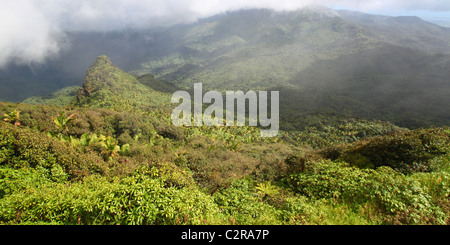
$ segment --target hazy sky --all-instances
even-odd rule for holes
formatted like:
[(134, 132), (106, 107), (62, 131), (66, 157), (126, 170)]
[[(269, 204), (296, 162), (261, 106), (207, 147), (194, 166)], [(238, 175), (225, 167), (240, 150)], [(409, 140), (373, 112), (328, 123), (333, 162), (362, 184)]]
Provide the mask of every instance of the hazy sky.
[(12, 0), (0, 2), (0, 68), (11, 62), (21, 64), (38, 63), (57, 53), (66, 46), (64, 35), (64, 30), (96, 30), (103, 31), (127, 27), (140, 28), (156, 25), (180, 23), (194, 21), (198, 18), (210, 16), (222, 12), (244, 8), (269, 8), (277, 10), (293, 10), (303, 7), (312, 3), (340, 9), (351, 9), (371, 13), (391, 15), (421, 15), (433, 18), (446, 19), (450, 20), (450, 0), (376, 0), (372, 1), (354, 0), (249, 0), (75, 0)]

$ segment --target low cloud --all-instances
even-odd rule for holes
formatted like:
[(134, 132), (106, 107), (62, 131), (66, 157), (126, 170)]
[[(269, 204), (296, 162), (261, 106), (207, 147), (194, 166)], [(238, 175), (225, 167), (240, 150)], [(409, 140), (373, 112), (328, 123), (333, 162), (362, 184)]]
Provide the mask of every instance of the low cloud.
[(450, 11), (450, 1), (444, 0), (420, 0), (416, 1), (404, 0), (383, 0), (371, 1), (349, 0), (322, 0), (318, 1), (308, 0), (304, 1), (292, 0), (126, 0), (79, 0), (75, 1), (69, 0), (16, 0), (14, 1), (1, 1), (0, 6), (0, 67), (4, 67), (10, 63), (23, 64), (40, 63), (57, 54), (67, 46), (64, 35), (64, 31), (106, 31), (127, 28), (144, 28), (156, 25), (169, 25), (194, 21), (199, 18), (213, 15), (218, 13), (245, 8), (269, 8), (277, 10), (294, 10), (310, 4), (320, 4), (325, 6), (358, 9), (362, 11), (381, 10), (414, 10), (437, 11)]
[(57, 26), (50, 22), (42, 12), (38, 11), (30, 1), (18, 0), (14, 1), (1, 2), (0, 13), (0, 67), (3, 67), (9, 63), (25, 64), (42, 63), (45, 59), (58, 53), (65, 44), (65, 40), (64, 35)]

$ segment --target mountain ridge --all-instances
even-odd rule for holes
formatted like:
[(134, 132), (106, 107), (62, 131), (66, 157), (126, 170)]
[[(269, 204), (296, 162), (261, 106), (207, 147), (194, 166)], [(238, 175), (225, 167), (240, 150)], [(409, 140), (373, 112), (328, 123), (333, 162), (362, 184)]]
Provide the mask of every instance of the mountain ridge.
[[(194, 60), (196, 52), (195, 47), (201, 44), (197, 42), (190, 45), (180, 45), (189, 30), (197, 30), (201, 27), (213, 27), (214, 21), (224, 21), (238, 17), (244, 20), (251, 20), (251, 16), (260, 17), (256, 20), (268, 21), (266, 17), (277, 18), (277, 21), (286, 20), (291, 16), (294, 25), (272, 25), (272, 29), (267, 34), (249, 35), (255, 39), (264, 37), (269, 41), (283, 45), (283, 42), (289, 42), (289, 34), (295, 26), (312, 30), (313, 26), (306, 21), (299, 21), (313, 18), (320, 11), (302, 10), (304, 11), (278, 12), (267, 10), (241, 10), (202, 19), (195, 23), (161, 28), (155, 28), (144, 30), (127, 30), (102, 33), (88, 32), (71, 32), (66, 34), (71, 44), (71, 48), (63, 51), (59, 56), (48, 61), (46, 65), (20, 66), (12, 66), (8, 69), (0, 72), (0, 85), (4, 88), (0, 93), (0, 97), (5, 100), (18, 102), (32, 96), (43, 96), (63, 87), (76, 85), (81, 86), (84, 74), (88, 67), (90, 62), (100, 55), (105, 54), (113, 60), (115, 64), (123, 69), (136, 75), (143, 75), (147, 73), (155, 74), (157, 78), (162, 78), (160, 74), (162, 70), (173, 73), (169, 78), (183, 78), (201, 68), (200, 62)], [(430, 34), (424, 33), (421, 38), (415, 35), (416, 30), (403, 34), (411, 36), (409, 40), (417, 49), (419, 44), (428, 40), (435, 40), (434, 44), (443, 52), (450, 50), (448, 43), (450, 30), (427, 22), (427, 28), (436, 29)], [(341, 23), (350, 24), (358, 31), (363, 31), (365, 39), (369, 35), (376, 38), (377, 34), (371, 34), (373, 27), (366, 24), (363, 29), (361, 25), (365, 24), (361, 19), (393, 19), (397, 17), (378, 16), (361, 13), (339, 10), (328, 10), (339, 14), (339, 18), (344, 19)], [(384, 32), (383, 39), (389, 39), (393, 34), (395, 41), (402, 47), (406, 42), (394, 32), (386, 32), (383, 28), (394, 26), (390, 23), (386, 24), (379, 21), (375, 25), (385, 25), (379, 31)], [(236, 35), (232, 35), (227, 39), (223, 39), (221, 46), (234, 48), (247, 41)], [(215, 52), (217, 59), (208, 61), (208, 63), (229, 59), (229, 55), (223, 55), (225, 51)], [(327, 36), (323, 31), (318, 33), (316, 39), (312, 38), (311, 41), (326, 40)], [(286, 59), (289, 63), (303, 61), (308, 62), (306, 56), (302, 61), (294, 58)], [(140, 65), (149, 61), (160, 64), (150, 64), (150, 68)], [(445, 33), (444, 38), (437, 38), (436, 31)], [(233, 25), (227, 26), (232, 29), (243, 22), (238, 21)], [(447, 44), (439, 48), (442, 43), (442, 39), (447, 40)], [(433, 43), (423, 45), (432, 50)], [(32, 90), (22, 89), (28, 86), (35, 86)], [(370, 43), (362, 43), (363, 47), (373, 44), (372, 40)], [(235, 51), (251, 55), (251, 49), (245, 52)], [(207, 41), (203, 46), (213, 48)], [(36, 86), (37, 83), (43, 83), (47, 86)], [(283, 52), (292, 53), (291, 49)], [(24, 84), (21, 86), (13, 86), (20, 83)], [(254, 28), (249, 28), (251, 34)], [(371, 30), (364, 30), (364, 28), (372, 28)], [(325, 52), (325, 55), (329, 54), (333, 52)], [(168, 62), (168, 66), (161, 65)], [(177, 69), (181, 75), (176, 74)], [(258, 21), (252, 23), (258, 25)], [(355, 40), (352, 36), (349, 40)], [(226, 27), (226, 23), (221, 25)], [(268, 70), (265, 66), (263, 70)], [(297, 49), (302, 47), (293, 47)]]
[[(410, 38), (418, 41), (402, 45), (398, 43), (405, 34), (400, 33), (387, 43), (383, 41), (390, 33), (377, 32), (373, 26), (365, 28), (321, 8), (288, 14), (261, 10), (237, 12), (198, 24), (135, 32), (85, 33), (72, 35), (80, 40), (61, 62), (49, 69), (61, 74), (47, 73), (48, 77), (58, 77), (70, 68), (83, 70), (82, 84), (57, 91), (46, 97), (31, 97), (23, 103), (0, 103), (0, 197), (0, 224), (11, 225), (330, 225), (450, 225), (450, 127), (432, 127), (438, 123), (447, 124), (450, 120), (450, 69), (450, 55), (415, 47), (420, 44), (433, 46), (433, 42), (424, 42), (412, 32)], [(205, 87), (217, 90), (227, 89), (276, 90), (280, 92), (280, 129), (276, 137), (261, 137), (261, 128), (250, 126), (175, 126), (171, 119), (170, 93), (189, 88), (191, 82), (205, 82)], [(142, 68), (142, 74), (129, 74), (135, 67)], [(407, 18), (400, 20), (400, 24), (418, 22)], [(63, 82), (51, 85), (64, 86)]]
[[(310, 89), (314, 86), (317, 93), (307, 104), (323, 100), (319, 97), (327, 93), (338, 99), (330, 108), (330, 102), (316, 112), (334, 111), (338, 108), (363, 112), (353, 116), (381, 115), (378, 119), (385, 119), (385, 115), (394, 115), (388, 119), (397, 122), (404, 121), (406, 115), (418, 115), (438, 106), (440, 114), (429, 114), (428, 122), (401, 124), (414, 127), (449, 123), (450, 119), (446, 118), (450, 113), (441, 106), (450, 97), (446, 66), (450, 66), (450, 30), (413, 17), (395, 17), (371, 15), (350, 11), (310, 8), (297, 11), (283, 12), (261, 9), (235, 11), (207, 18), (191, 24), (145, 30), (102, 33), (71, 33), (70, 37), (74, 40), (73, 49), (62, 55), (60, 62), (48, 64), (55, 73), (41, 71), (48, 76), (54, 77), (85, 72), (87, 64), (99, 56), (106, 54), (116, 66), (133, 75), (133, 78), (120, 72), (129, 86), (139, 90), (139, 94), (151, 93), (150, 86), (142, 87), (146, 82), (137, 78), (148, 79), (147, 83), (167, 93), (179, 89), (190, 90), (194, 83), (202, 82), (205, 90), (268, 90), (278, 88), (292, 88), (300, 93), (283, 105), (288, 113), (301, 113), (310, 109), (301, 106), (294, 108), (290, 106), (302, 94), (301, 89)], [(377, 97), (399, 102), (398, 109), (386, 113), (375, 113), (367, 108), (378, 110), (372, 103)], [(386, 79), (391, 84), (385, 87), (396, 88), (397, 92), (391, 93), (385, 89), (378, 95), (365, 88), (364, 83), (375, 84)], [(70, 85), (63, 81), (48, 79), (48, 87)], [(110, 93), (121, 100), (133, 100), (132, 96)], [(428, 95), (415, 97), (425, 87)], [(314, 71), (314, 66), (323, 67), (324, 71)], [(89, 94), (88, 84), (83, 92)], [(149, 104), (140, 100), (139, 105)], [(399, 110), (403, 116), (395, 116)], [(321, 91), (318, 90), (317, 84), (321, 84)], [(153, 78), (159, 81), (153, 84)], [(328, 74), (332, 69), (335, 74)], [(331, 90), (340, 87), (339, 91)], [(349, 63), (343, 66), (344, 61)]]

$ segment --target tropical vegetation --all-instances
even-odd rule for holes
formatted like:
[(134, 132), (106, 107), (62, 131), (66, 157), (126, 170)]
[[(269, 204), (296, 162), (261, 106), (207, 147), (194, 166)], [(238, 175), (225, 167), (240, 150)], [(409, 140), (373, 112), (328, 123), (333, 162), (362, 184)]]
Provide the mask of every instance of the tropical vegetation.
[[(379, 225), (386, 224), (425, 224), (444, 225), (450, 223), (450, 129), (444, 126), (413, 129), (404, 128), (385, 121), (369, 120), (323, 113), (310, 114), (301, 120), (282, 121), (283, 129), (277, 137), (261, 139), (258, 127), (176, 127), (171, 124), (170, 83), (158, 80), (152, 75), (135, 77), (114, 66), (106, 56), (100, 56), (88, 70), (82, 87), (75, 94), (72, 89), (40, 100), (44, 104), (0, 102), (0, 115), (4, 115), (0, 123), (0, 224), (86, 224), (126, 225), (207, 224), (285, 224), (290, 225), (313, 224)], [(51, 102), (67, 101), (65, 105)]]

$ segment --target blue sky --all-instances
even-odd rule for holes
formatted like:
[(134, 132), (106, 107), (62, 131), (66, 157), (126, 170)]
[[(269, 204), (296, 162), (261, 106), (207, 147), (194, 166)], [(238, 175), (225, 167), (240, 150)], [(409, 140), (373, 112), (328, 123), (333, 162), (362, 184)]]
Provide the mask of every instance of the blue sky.
[[(422, 9), (418, 8), (419, 9), (411, 9), (398, 7), (396, 8), (372, 9), (360, 9), (352, 7), (342, 6), (328, 6), (334, 9), (345, 9), (359, 11), (372, 14), (391, 16), (416, 16), (428, 21), (442, 25), (450, 28), (450, 11), (444, 8), (442, 11), (437, 10), (425, 9), (427, 8)], [(450, 4), (450, 0), (448, 1)]]

